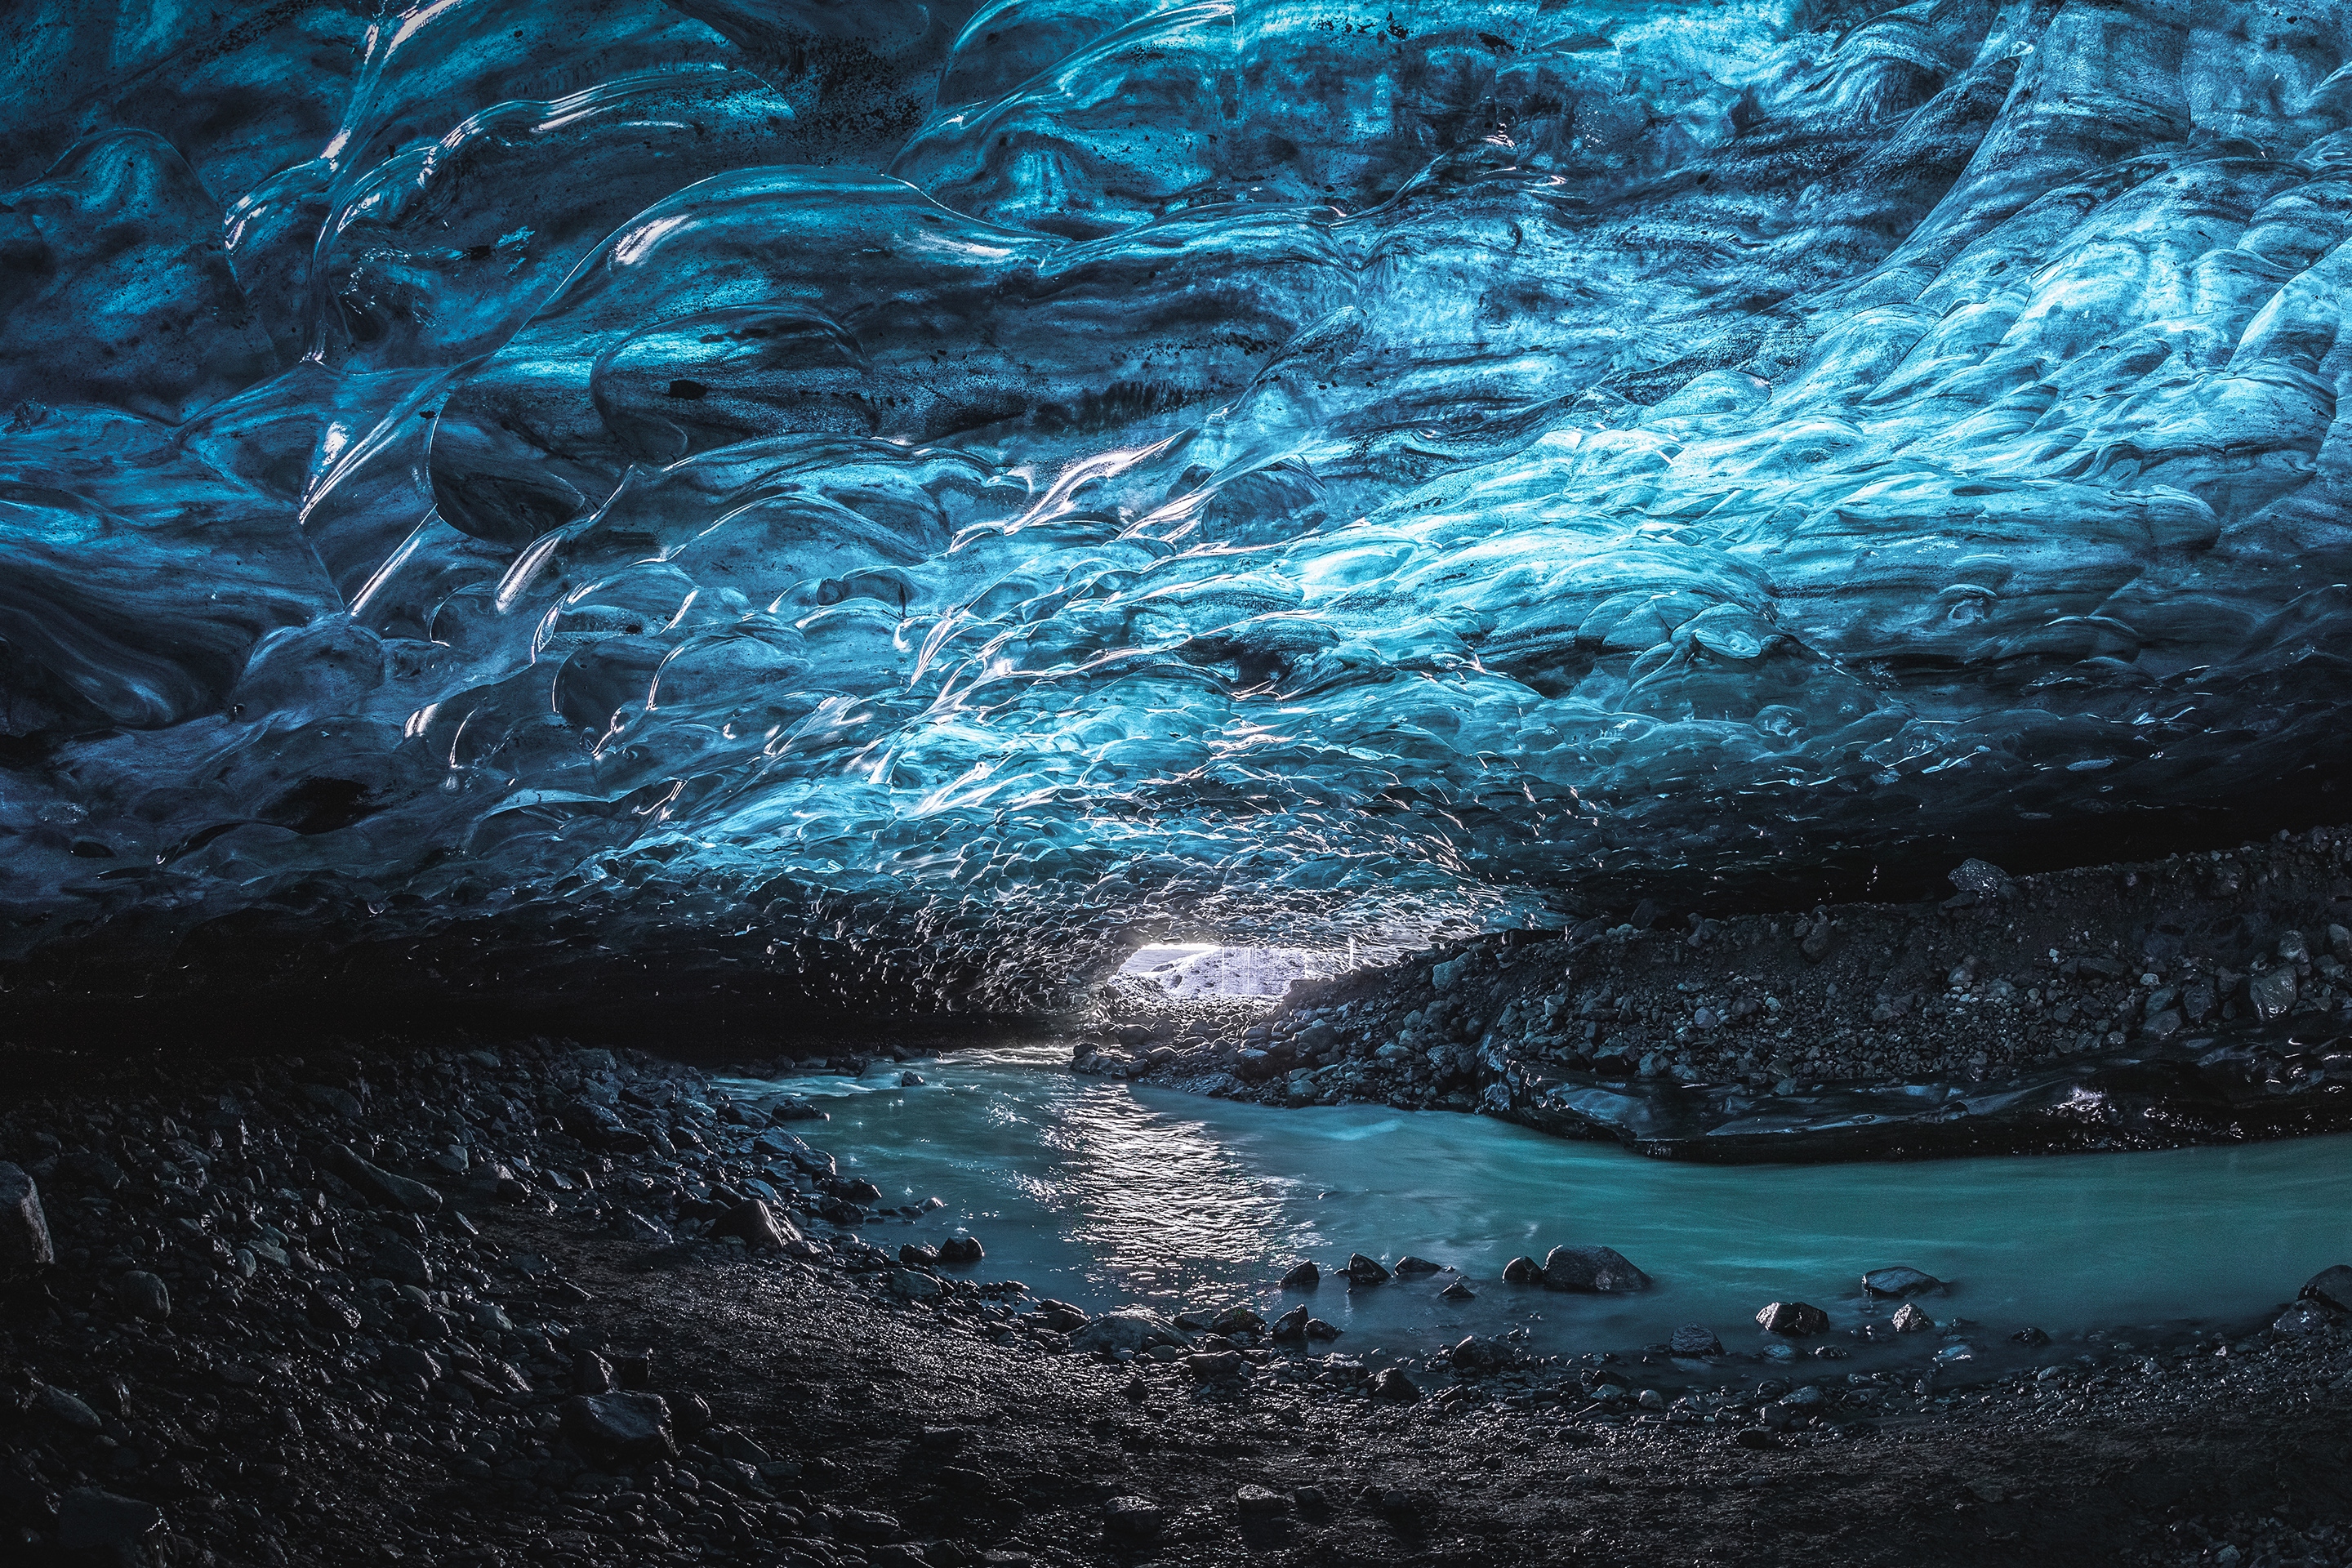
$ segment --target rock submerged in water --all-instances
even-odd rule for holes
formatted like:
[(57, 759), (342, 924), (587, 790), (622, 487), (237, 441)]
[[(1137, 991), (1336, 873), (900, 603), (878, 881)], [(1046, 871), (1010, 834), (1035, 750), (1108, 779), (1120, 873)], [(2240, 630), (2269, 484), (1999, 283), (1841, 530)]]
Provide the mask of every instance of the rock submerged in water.
[(1830, 1325), (1828, 1316), (1822, 1309), (1804, 1302), (1785, 1302), (1774, 1301), (1759, 1310), (1755, 1320), (1765, 1331), (1790, 1337), (1805, 1337), (1824, 1331)]
[(1375, 1286), (1388, 1281), (1391, 1278), (1390, 1270), (1377, 1261), (1360, 1253), (1350, 1255), (1346, 1269), (1351, 1289)]
[(1310, 1291), (1319, 1288), (1321, 1274), (1317, 1265), (1310, 1260), (1303, 1260), (1292, 1267), (1284, 1276), (1281, 1281), (1281, 1289)]
[(1604, 1247), (1556, 1247), (1548, 1254), (1540, 1272), (1541, 1282), (1547, 1289), (1591, 1293), (1632, 1293), (1650, 1289), (1651, 1278), (1613, 1249)]
[(1414, 1278), (1444, 1271), (1444, 1266), (1412, 1255), (1408, 1255), (1399, 1260), (1394, 1271), (1397, 1276), (1406, 1278)]
[(1456, 1302), (1465, 1302), (1475, 1299), (1476, 1294), (1465, 1280), (1458, 1279), (1451, 1282), (1439, 1293), (1442, 1300)]
[(1510, 1260), (1504, 1269), (1503, 1278), (1507, 1283), (1517, 1285), (1536, 1285), (1543, 1282), (1543, 1266), (1531, 1257), (1520, 1256)]
[(1936, 1326), (1932, 1319), (1915, 1304), (1906, 1302), (1893, 1314), (1890, 1324), (1897, 1333), (1917, 1332), (1933, 1330)]
[(1873, 1297), (1896, 1299), (1939, 1292), (1946, 1289), (1945, 1283), (1922, 1270), (1907, 1266), (1895, 1266), (1871, 1270), (1861, 1277), (1864, 1292)]

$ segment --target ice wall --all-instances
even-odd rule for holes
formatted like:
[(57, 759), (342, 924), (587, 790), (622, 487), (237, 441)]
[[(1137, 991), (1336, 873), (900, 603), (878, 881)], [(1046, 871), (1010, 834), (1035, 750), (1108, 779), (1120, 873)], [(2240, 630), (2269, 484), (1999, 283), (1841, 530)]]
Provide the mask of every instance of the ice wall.
[(1475, 4), (1062, 0), (839, 7), (765, 0), (290, 7), (248, 15), (57, 0), (0, 17), (0, 973), (16, 994), (341, 984), (530, 998), (740, 990), (861, 1009), (1030, 1005), (1139, 933), (1320, 945), (1575, 913), (1654, 889), (1727, 900), (1946, 868), (1964, 851), (2063, 858), (2137, 832), (2211, 833), (2324, 805), (2346, 751), (2347, 445), (2333, 439), (2352, 193), (2352, 87), (2344, 16), (2233, 4)]

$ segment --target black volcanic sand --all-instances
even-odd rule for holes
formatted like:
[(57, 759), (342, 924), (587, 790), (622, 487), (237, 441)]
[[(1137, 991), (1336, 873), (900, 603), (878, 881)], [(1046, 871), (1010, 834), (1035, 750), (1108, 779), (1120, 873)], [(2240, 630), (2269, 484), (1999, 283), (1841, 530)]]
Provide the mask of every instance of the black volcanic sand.
[[(2352, 1333), (2330, 1308), (2281, 1304), (2282, 1319), (2158, 1346), (2088, 1337), (1966, 1376), (1906, 1367), (1858, 1377), (1808, 1339), (1785, 1367), (1752, 1355), (1558, 1359), (1456, 1372), (1447, 1355), (1367, 1369), (1346, 1346), (1275, 1347), (1244, 1318), (1224, 1320), (1224, 1344), (1180, 1319), (1169, 1357), (1124, 1367), (1086, 1346), (1106, 1331), (974, 1267), (894, 1267), (896, 1213), (824, 1172), (821, 1121), (767, 1126), (674, 1063), (530, 1043), (488, 1049), (370, 1047), (298, 1059), (122, 1062), (0, 1117), (0, 1152), (39, 1183), (58, 1261), (16, 1269), (0, 1311), (0, 1502), (13, 1561), (165, 1563), (2342, 1563), (2352, 1560)], [(740, 1220), (757, 1171), (805, 1238), (782, 1249), (707, 1239)], [(608, 1448), (583, 1415), (638, 1419), (634, 1453)], [(594, 1408), (572, 1402), (609, 1371), (624, 1387)]]
[(1326, 981), (1295, 984), (1278, 1006), (1246, 1026), (1171, 1011), (1139, 982), (1103, 987), (1105, 1021), (1077, 1035), (1072, 1062), (1082, 1072), (1137, 1078), (1272, 1104), (1376, 1103), (1485, 1110), (1569, 1136), (1612, 1138), (1660, 1157), (1739, 1161), (2160, 1147), (2352, 1128), (2352, 830), (2335, 826), (2229, 850), (2011, 879), (1979, 861), (1956, 873), (1957, 890), (1939, 902), (1853, 905), (1719, 921), (1644, 906), (1560, 932), (1503, 932)]

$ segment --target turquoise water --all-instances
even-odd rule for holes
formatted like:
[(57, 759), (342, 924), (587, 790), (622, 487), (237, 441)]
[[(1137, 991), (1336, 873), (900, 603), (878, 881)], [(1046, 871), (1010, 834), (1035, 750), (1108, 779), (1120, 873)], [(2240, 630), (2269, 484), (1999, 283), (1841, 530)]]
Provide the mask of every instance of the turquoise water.
[[(2318, 1268), (2352, 1258), (2352, 1136), (2142, 1153), (1847, 1165), (1711, 1167), (1652, 1162), (1611, 1147), (1562, 1142), (1488, 1118), (1362, 1106), (1281, 1110), (1067, 1075), (1058, 1050), (1025, 1047), (971, 1052), (916, 1066), (928, 1084), (902, 1089), (896, 1066), (856, 1081), (837, 1076), (727, 1084), (739, 1094), (809, 1094), (834, 1118), (798, 1129), (901, 1204), (937, 1194), (949, 1205), (913, 1225), (875, 1224), (864, 1234), (883, 1243), (969, 1228), (989, 1249), (982, 1271), (1087, 1307), (1283, 1305), (1276, 1281), (1290, 1261), (1311, 1257), (1328, 1271), (1311, 1310), (1347, 1331), (1341, 1348), (1406, 1351), (1517, 1326), (1542, 1351), (1622, 1349), (1662, 1339), (1678, 1324), (1706, 1323), (1733, 1349), (1756, 1347), (1755, 1310), (1774, 1299), (1811, 1300), (1845, 1327), (1864, 1321), (1857, 1278), (1865, 1268), (1908, 1263), (1955, 1283), (1951, 1294), (1922, 1303), (1939, 1322), (1957, 1313), (1981, 1325), (1980, 1342), (2031, 1324), (2060, 1337), (2096, 1328), (2126, 1336), (2254, 1314), (2288, 1299)], [(1657, 1281), (1644, 1296), (1607, 1299), (1521, 1290), (1499, 1281), (1506, 1261), (1560, 1244), (1605, 1244), (1627, 1255)], [(1391, 1263), (1408, 1252), (1454, 1267), (1480, 1294), (1465, 1305), (1438, 1300), (1452, 1273), (1351, 1294), (1328, 1275), (1357, 1249)]]

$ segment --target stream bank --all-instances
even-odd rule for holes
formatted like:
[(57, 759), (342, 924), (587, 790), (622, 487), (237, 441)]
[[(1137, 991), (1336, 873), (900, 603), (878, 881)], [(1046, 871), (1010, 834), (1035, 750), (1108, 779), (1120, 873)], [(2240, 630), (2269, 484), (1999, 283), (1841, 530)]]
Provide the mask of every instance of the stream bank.
[[(0, 1382), (8, 1409), (0, 1507), (23, 1561), (208, 1565), (295, 1563), (920, 1564), (1615, 1562), (1629, 1557), (1778, 1563), (2216, 1562), (2227, 1545), (2272, 1562), (2343, 1562), (2352, 1341), (2335, 1310), (2290, 1306), (2187, 1343), (2092, 1344), (1991, 1377), (1869, 1371), (1811, 1356), (1529, 1355), (1507, 1342), (1471, 1353), (1391, 1358), (1279, 1346), (1214, 1299), (1160, 1328), (1066, 1308), (976, 1265), (906, 1259), (891, 1245), (930, 1208), (886, 1197), (820, 1151), (827, 1124), (785, 1100), (781, 1123), (671, 1062), (513, 1041), (416, 1049), (379, 1042), (295, 1058), (127, 1063), (0, 1117), (0, 1151), (37, 1186), (55, 1261), (17, 1261), (0, 1322)], [(1125, 1366), (1088, 1347), (1132, 1341), (1144, 1353)], [(773, 1234), (744, 1215), (772, 1195)]]

